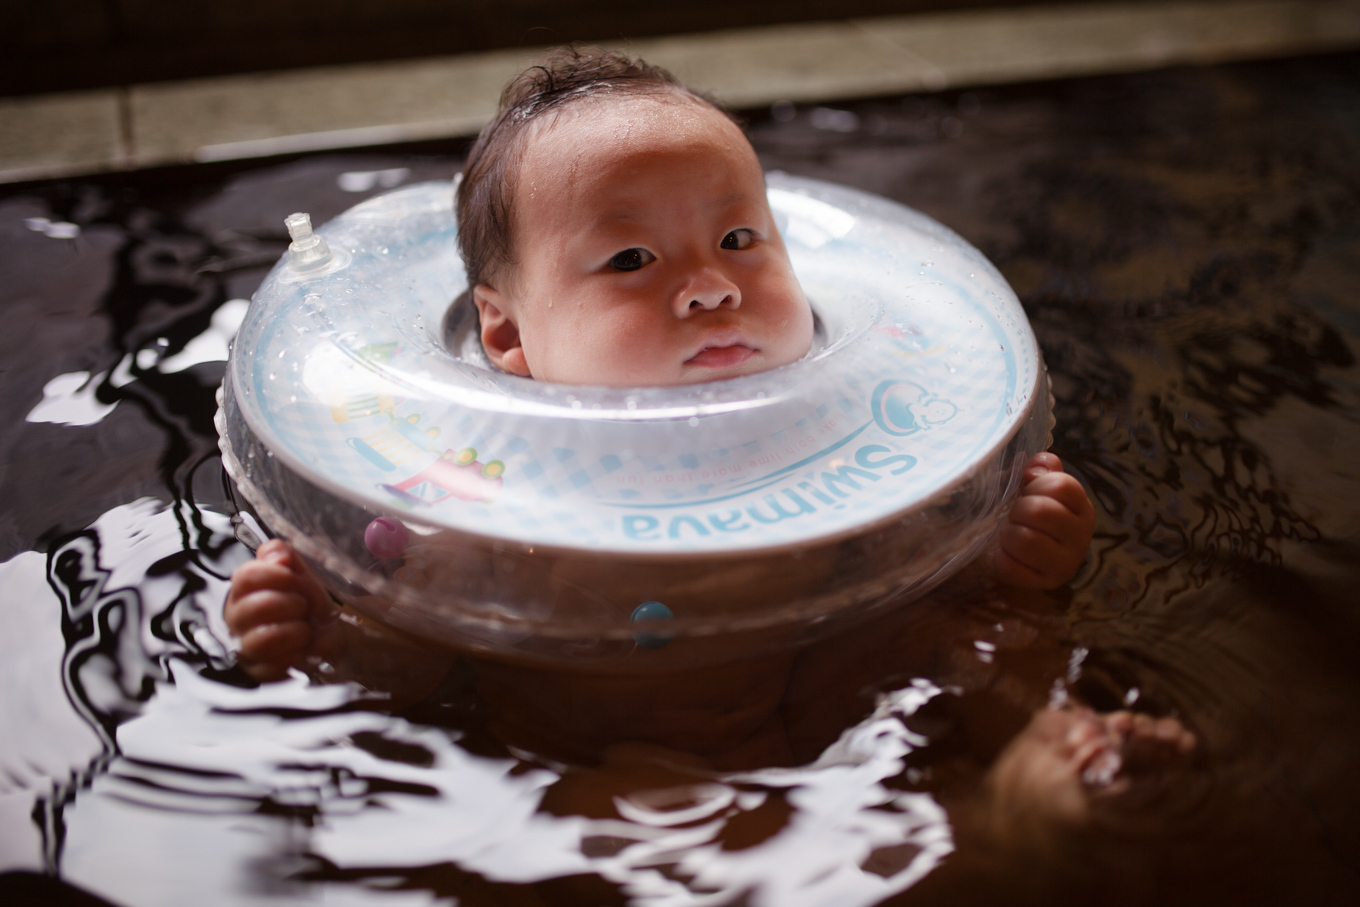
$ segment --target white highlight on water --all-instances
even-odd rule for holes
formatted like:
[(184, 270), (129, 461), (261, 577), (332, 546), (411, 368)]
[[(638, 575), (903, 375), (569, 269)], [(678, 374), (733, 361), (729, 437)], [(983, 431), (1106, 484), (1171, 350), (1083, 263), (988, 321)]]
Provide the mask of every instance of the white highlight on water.
[(92, 376), (87, 370), (58, 375), (47, 382), (43, 389), (43, 399), (25, 416), (25, 421), (32, 423), (48, 423), (72, 426), (86, 426), (96, 424), (101, 421), (116, 407), (117, 403), (106, 404), (99, 401), (95, 395), (106, 374), (102, 372)]
[(199, 363), (214, 361), (225, 361), (228, 356), (228, 344), (239, 328), (249, 307), (249, 300), (238, 298), (227, 301), (214, 312), (210, 325), (204, 332), (190, 340), (180, 352), (160, 362), (158, 369), (163, 373), (179, 372)]

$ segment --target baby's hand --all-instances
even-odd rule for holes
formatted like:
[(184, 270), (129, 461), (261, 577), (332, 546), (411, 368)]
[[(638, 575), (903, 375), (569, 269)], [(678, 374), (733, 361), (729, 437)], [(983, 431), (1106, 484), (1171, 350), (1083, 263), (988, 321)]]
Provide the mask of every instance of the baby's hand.
[(232, 634), (241, 640), (238, 662), (251, 676), (260, 681), (284, 679), (289, 667), (297, 666), (307, 654), (314, 637), (313, 621), (330, 608), (330, 600), (324, 589), (295, 551), (283, 541), (271, 540), (260, 546), (255, 559), (242, 565), (234, 572), (224, 611), (224, 618)]
[(994, 555), (994, 562), (999, 578), (1006, 583), (1023, 588), (1051, 589), (1067, 583), (1082, 565), (1093, 534), (1095, 518), (1094, 509), (1082, 485), (1073, 477), (1064, 473), (1059, 458), (1051, 453), (1039, 453), (1026, 465), (1024, 487), (999, 534), (999, 546)]

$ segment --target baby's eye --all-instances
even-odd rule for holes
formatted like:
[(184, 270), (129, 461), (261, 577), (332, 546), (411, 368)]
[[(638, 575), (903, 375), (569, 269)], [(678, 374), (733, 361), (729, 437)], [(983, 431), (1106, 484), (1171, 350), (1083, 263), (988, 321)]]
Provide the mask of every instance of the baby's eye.
[(619, 271), (635, 271), (654, 260), (655, 256), (644, 249), (638, 248), (631, 248), (618, 253), (612, 258), (610, 263), (613, 268)]
[(752, 230), (741, 229), (731, 231), (725, 235), (720, 245), (722, 249), (731, 250), (739, 250), (747, 248), (753, 240)]

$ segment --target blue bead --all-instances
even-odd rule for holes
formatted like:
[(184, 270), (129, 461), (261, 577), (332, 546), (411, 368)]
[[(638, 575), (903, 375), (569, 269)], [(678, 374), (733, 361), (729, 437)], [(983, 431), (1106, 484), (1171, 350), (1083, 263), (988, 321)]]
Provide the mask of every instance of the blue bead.
[(649, 601), (641, 604), (633, 611), (630, 620), (635, 623), (652, 620), (674, 620), (674, 613), (664, 604), (657, 601)]
[[(635, 624), (648, 622), (669, 621), (674, 620), (674, 613), (662, 602), (650, 601), (638, 606), (632, 613), (630, 621)], [(658, 649), (667, 645), (673, 639), (673, 633), (665, 630), (653, 630), (649, 632), (638, 630), (633, 633), (634, 640), (641, 648)]]

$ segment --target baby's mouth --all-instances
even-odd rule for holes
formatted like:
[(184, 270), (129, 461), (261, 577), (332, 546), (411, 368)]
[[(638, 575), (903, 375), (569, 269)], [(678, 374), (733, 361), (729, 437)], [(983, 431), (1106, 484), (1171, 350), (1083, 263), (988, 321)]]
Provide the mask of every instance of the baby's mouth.
[(727, 345), (705, 347), (688, 360), (684, 364), (717, 369), (733, 368), (743, 364), (755, 355), (756, 351), (742, 343), (738, 342)]

